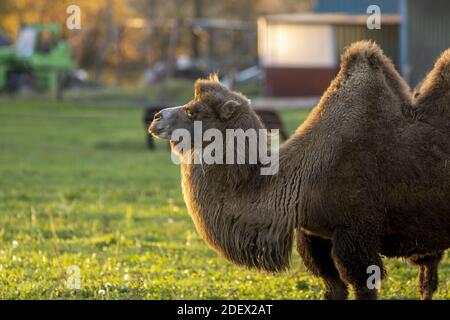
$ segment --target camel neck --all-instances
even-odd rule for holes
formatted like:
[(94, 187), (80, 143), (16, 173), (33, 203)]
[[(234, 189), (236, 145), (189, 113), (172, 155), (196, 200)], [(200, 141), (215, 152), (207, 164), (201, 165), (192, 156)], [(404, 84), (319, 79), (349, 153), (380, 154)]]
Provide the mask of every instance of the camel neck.
[[(299, 167), (301, 166), (301, 153), (290, 154), (287, 148), (283, 145), (280, 150), (280, 162), (279, 171), (274, 175), (260, 175), (259, 167), (240, 165), (197, 165), (181, 164), (183, 194), (189, 212), (200, 235), (218, 252), (226, 258), (238, 264), (270, 271), (280, 271), (285, 269), (289, 266), (295, 226), (297, 221), (298, 196), (300, 188), (301, 179)], [(288, 165), (289, 159), (297, 165)]]

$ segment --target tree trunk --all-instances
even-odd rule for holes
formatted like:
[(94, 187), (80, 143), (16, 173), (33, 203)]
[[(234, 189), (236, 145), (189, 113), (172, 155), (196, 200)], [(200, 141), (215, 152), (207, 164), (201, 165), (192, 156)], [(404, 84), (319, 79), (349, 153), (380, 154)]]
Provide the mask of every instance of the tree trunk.
[[(194, 30), (191, 31), (192, 39), (192, 57), (197, 60), (200, 56), (199, 41), (199, 36), (195, 34)], [(193, 20), (197, 19), (202, 17), (203, 5), (203, 0), (193, 0)]]
[(107, 24), (106, 22), (107, 27), (106, 36), (100, 47), (98, 51), (98, 55), (97, 55), (94, 67), (94, 80), (96, 83), (99, 79), (103, 70), (104, 65), (104, 61), (109, 48), (114, 39), (113, 12), (113, 1), (111, 4), (107, 6), (105, 10), (100, 14), (99, 21), (104, 20), (101, 18), (106, 18)]

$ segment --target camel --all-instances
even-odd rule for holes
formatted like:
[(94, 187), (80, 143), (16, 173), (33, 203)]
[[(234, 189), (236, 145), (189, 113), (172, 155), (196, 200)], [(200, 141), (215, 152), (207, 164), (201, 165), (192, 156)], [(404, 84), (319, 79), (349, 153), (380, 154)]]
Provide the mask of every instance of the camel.
[[(261, 164), (198, 164), (180, 163), (183, 194), (190, 216), (203, 239), (222, 256), (236, 264), (271, 272), (280, 272), (289, 268), (295, 238), (298, 251), (308, 270), (325, 281), (325, 299), (347, 299), (350, 285), (357, 299), (377, 299), (377, 289), (367, 286), (368, 267), (379, 267), (382, 279), (385, 275), (381, 257), (403, 257), (420, 267), (419, 284), (421, 299), (430, 299), (437, 286), (437, 267), (443, 253), (450, 245), (450, 49), (442, 55), (413, 98), (409, 88), (379, 47), (373, 42), (363, 41), (352, 44), (341, 57), (340, 71), (307, 119), (279, 149), (279, 171), (273, 175), (260, 175)], [(156, 116), (149, 129), (154, 136), (170, 140), (175, 129), (193, 130), (193, 121), (200, 121), (205, 128), (213, 128), (223, 131), (228, 128), (261, 129), (263, 125), (250, 106), (249, 100), (241, 94), (227, 90), (214, 78), (196, 80), (194, 99), (183, 106), (163, 110)], [(180, 157), (192, 157), (195, 152), (184, 152)], [(205, 148), (205, 144), (191, 148)]]

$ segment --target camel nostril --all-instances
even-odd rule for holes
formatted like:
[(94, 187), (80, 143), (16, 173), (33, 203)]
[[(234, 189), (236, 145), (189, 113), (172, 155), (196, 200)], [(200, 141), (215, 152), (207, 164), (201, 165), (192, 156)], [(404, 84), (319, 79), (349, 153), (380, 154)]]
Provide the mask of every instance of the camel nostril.
[(161, 112), (159, 112), (154, 115), (154, 120), (158, 120), (162, 119), (162, 115)]

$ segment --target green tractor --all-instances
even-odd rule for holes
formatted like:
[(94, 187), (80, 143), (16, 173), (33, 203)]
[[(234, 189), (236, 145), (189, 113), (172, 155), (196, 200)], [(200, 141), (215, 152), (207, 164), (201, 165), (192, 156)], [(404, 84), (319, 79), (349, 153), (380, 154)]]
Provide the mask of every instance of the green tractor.
[(57, 24), (35, 24), (22, 27), (18, 36), (15, 47), (0, 47), (0, 91), (14, 92), (26, 90), (48, 91), (57, 94), (67, 74), (75, 68), (75, 63), (72, 58), (70, 48), (68, 43), (62, 39), (62, 33), (61, 26)]

